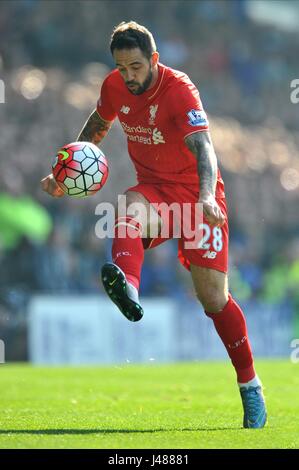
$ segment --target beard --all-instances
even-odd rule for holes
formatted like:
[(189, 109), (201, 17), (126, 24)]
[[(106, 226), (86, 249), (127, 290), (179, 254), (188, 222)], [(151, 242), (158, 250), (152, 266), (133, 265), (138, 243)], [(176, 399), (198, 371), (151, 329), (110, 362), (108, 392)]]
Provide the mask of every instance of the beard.
[(152, 68), (150, 68), (149, 72), (146, 78), (142, 84), (141, 84), (134, 82), (126, 82), (126, 85), (134, 85), (137, 87), (133, 90), (129, 88), (128, 89), (131, 93), (135, 95), (139, 95), (145, 92), (148, 88), (152, 80), (153, 73), (152, 72)]

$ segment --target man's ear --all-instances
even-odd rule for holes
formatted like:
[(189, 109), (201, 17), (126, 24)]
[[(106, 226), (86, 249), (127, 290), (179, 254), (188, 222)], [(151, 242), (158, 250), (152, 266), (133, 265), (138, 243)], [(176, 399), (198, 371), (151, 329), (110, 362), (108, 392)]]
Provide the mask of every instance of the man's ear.
[(152, 53), (151, 62), (152, 66), (156, 66), (158, 64), (159, 60), (159, 53), (156, 51)]

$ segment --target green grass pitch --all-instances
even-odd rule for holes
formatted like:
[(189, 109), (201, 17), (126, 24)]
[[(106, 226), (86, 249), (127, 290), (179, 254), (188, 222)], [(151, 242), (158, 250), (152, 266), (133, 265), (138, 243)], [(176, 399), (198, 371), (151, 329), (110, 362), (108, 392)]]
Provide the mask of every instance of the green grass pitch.
[(286, 360), (273, 361), (256, 361), (257, 370), (264, 383), (269, 417), (267, 427), (261, 430), (246, 430), (242, 428), (242, 409), (234, 372), (229, 362), (199, 362), (164, 365), (124, 365), (104, 367), (36, 367), (28, 365), (13, 365), (5, 364), (0, 367), (1, 395), (0, 448), (74, 448), (123, 449), (162, 448), (166, 449), (209, 448), (299, 448), (299, 365)]

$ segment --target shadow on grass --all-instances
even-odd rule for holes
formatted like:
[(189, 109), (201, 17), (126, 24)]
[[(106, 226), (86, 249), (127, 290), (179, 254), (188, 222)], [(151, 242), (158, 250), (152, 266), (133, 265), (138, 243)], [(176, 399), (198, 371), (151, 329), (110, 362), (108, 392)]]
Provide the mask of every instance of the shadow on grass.
[(143, 430), (127, 429), (39, 429), (28, 430), (20, 429), (10, 429), (0, 430), (0, 435), (9, 434), (21, 434), (44, 435), (82, 435), (95, 434), (138, 433), (148, 433), (171, 432), (201, 432), (230, 431), (234, 431), (242, 429), (241, 427), (220, 427), (210, 428), (182, 428), (168, 429), (164, 428), (158, 429), (147, 429)]

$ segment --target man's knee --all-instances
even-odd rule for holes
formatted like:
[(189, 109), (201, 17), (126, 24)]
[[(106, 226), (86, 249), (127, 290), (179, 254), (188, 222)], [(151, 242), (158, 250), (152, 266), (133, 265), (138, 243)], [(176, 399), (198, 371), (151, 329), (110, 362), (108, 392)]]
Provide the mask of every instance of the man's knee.
[(135, 192), (129, 191), (122, 195), (118, 199), (118, 203), (116, 209), (116, 219), (132, 219), (136, 223), (140, 224), (142, 228), (146, 227), (147, 221), (147, 208), (146, 201), (142, 194)]
[(132, 191), (127, 191), (122, 197), (124, 198), (119, 201), (117, 211), (117, 217), (120, 217), (124, 215), (128, 217), (132, 217), (134, 221), (140, 224), (142, 231), (142, 237), (149, 237), (154, 238), (153, 235), (157, 237), (160, 231), (161, 223), (160, 217), (156, 211), (152, 211), (149, 201), (142, 194), (138, 192)]
[(140, 215), (140, 205), (142, 205), (142, 212), (146, 213), (147, 209), (148, 202), (141, 193), (136, 192), (132, 191), (128, 191), (120, 196), (119, 195), (116, 211), (119, 216), (125, 215), (132, 216)]
[(197, 297), (206, 312), (213, 313), (218, 313), (224, 308), (228, 301), (228, 283), (227, 274), (216, 270), (195, 266), (191, 265), (191, 273)]
[(196, 291), (197, 298), (206, 312), (211, 313), (218, 313), (224, 308), (228, 301), (228, 293), (218, 288), (209, 287), (202, 291)]

